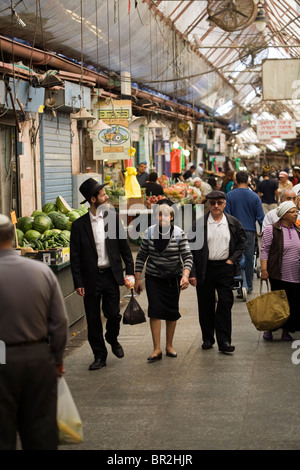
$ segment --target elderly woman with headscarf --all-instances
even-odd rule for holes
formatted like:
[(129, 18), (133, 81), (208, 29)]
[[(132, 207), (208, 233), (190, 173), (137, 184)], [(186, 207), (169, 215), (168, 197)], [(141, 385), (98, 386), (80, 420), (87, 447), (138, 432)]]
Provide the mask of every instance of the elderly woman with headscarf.
[[(285, 201), (278, 206), (277, 213), (279, 220), (273, 224), (266, 227), (263, 233), (261, 245), (261, 279), (265, 280), (270, 279), (271, 290), (285, 290), (287, 295), (290, 308), (290, 316), (285, 324), (283, 325), (282, 340), (289, 341), (293, 340), (289, 333), (290, 332), (300, 331), (299, 293), (300, 285), (300, 229), (295, 225), (298, 215), (298, 210), (293, 201)], [(266, 340), (272, 340), (273, 336), (271, 331), (265, 331), (263, 337)]]

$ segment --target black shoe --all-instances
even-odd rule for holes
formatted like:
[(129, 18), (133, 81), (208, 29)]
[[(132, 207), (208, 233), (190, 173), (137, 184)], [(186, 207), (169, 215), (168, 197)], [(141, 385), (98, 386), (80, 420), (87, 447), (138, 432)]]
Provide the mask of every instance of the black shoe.
[(100, 358), (96, 358), (93, 363), (89, 366), (89, 370), (97, 370), (101, 368), (106, 366), (106, 362), (105, 360)]
[(177, 357), (177, 353), (175, 351), (174, 353), (170, 352), (167, 350), (166, 349), (166, 354), (168, 357), (172, 357), (173, 358)]
[(213, 347), (213, 343), (209, 340), (205, 340), (202, 345), (202, 349), (207, 350), (212, 348)]
[(235, 346), (230, 345), (228, 342), (224, 343), (223, 345), (219, 346), (219, 351), (225, 353), (233, 353), (235, 349)]
[(159, 354), (155, 356), (151, 356), (147, 358), (147, 361), (151, 363), (154, 362), (155, 362), (162, 359), (162, 352), (159, 353)]
[(112, 342), (111, 347), (112, 351), (115, 356), (119, 358), (123, 358), (124, 356), (124, 351), (122, 347), (118, 341), (117, 341), (113, 343)]

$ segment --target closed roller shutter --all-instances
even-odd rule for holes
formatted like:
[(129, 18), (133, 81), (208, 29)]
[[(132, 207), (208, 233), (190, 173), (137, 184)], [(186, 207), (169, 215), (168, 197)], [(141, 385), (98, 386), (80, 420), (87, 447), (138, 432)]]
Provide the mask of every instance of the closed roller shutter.
[(42, 189), (42, 204), (49, 202), (54, 202), (59, 194), (72, 206), (72, 172), (71, 141), (70, 114), (56, 112), (58, 116), (54, 117), (52, 115), (46, 114), (43, 116), (41, 134), (41, 167)]

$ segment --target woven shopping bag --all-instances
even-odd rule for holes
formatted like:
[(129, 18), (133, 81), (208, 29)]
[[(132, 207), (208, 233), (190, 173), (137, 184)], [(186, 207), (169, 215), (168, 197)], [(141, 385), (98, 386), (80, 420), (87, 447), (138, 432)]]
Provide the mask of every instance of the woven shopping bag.
[(267, 286), (267, 292), (262, 293), (262, 284), (263, 280), (261, 278), (258, 296), (246, 303), (246, 305), (252, 321), (257, 330), (264, 331), (274, 330), (281, 327), (286, 322), (290, 315), (290, 308), (285, 290), (281, 290), (271, 291), (269, 280), (266, 280)]

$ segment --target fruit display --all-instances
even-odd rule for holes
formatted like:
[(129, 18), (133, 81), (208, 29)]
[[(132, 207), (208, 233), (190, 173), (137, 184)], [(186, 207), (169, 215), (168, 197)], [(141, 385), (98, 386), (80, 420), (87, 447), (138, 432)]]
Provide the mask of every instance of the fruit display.
[(69, 247), (72, 223), (78, 218), (88, 212), (88, 208), (83, 206), (79, 209), (71, 208), (61, 196), (57, 196), (55, 203), (47, 203), (43, 205), (42, 210), (36, 210), (29, 216), (19, 217), (16, 226), (17, 244), (19, 248), (23, 248), (30, 247), (34, 250), (46, 250), (63, 247)]
[(146, 196), (146, 199), (145, 204), (147, 209), (151, 209), (151, 206), (157, 204), (157, 202), (161, 200), (162, 199), (166, 199), (166, 196), (160, 195), (156, 196)]
[(179, 203), (182, 205), (190, 203), (191, 203), (193, 194), (193, 189), (189, 184), (185, 183), (177, 183), (173, 185), (168, 187), (164, 187), (164, 195), (168, 198), (175, 203), (181, 202)]

